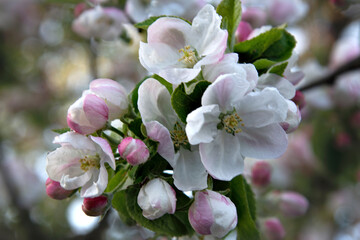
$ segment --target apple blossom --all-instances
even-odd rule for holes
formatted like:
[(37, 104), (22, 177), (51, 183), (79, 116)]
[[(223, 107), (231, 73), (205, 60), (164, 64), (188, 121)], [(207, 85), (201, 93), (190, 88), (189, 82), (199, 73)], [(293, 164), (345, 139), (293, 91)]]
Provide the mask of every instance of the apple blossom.
[(113, 40), (117, 38), (122, 33), (123, 29), (123, 23), (129, 22), (122, 11), (116, 8), (103, 8), (99, 5), (94, 8), (84, 11), (79, 17), (75, 19), (72, 25), (73, 30), (78, 34), (86, 38), (94, 37), (106, 40)]
[(246, 41), (249, 35), (252, 31), (253, 29), (249, 23), (245, 21), (240, 21), (239, 26), (238, 26), (236, 31), (236, 35), (238, 42)]
[(59, 182), (53, 180), (49, 178), (46, 181), (46, 194), (50, 197), (57, 200), (62, 200), (67, 198), (73, 194), (74, 192), (74, 190), (67, 190), (61, 187)]
[(108, 203), (108, 198), (105, 196), (102, 195), (97, 197), (91, 198), (84, 198), (83, 202), (82, 209), (86, 215), (91, 216), (98, 216), (102, 215), (105, 211), (107, 207)]
[(285, 120), (288, 108), (285, 100), (275, 88), (266, 88), (259, 92), (253, 92), (247, 93), (249, 88), (249, 81), (239, 78), (234, 74), (226, 74), (221, 76), (207, 88), (202, 97), (202, 107), (195, 110), (188, 115), (186, 120), (187, 122), (186, 131), (190, 144), (200, 144), (200, 150), (201, 160), (208, 172), (215, 178), (222, 180), (230, 180), (234, 177), (243, 172), (244, 161), (243, 156), (261, 159), (274, 158), (278, 157), (285, 152), (287, 145), (287, 135), (281, 127), (279, 123)]
[(182, 123), (173, 109), (171, 105), (170, 94), (166, 88), (155, 79), (149, 78), (140, 85), (138, 92), (138, 108), (147, 131), (147, 134), (151, 139), (159, 142), (158, 153), (165, 159), (166, 159), (173, 168), (174, 172), (173, 176), (175, 186), (179, 189), (184, 191), (199, 190), (203, 189), (207, 187), (207, 173), (201, 162), (199, 152), (197, 146), (190, 146)]
[(284, 98), (288, 99), (292, 99), (295, 95), (296, 90), (294, 86), (291, 82), (284, 78), (276, 74), (270, 73), (265, 73), (260, 76), (256, 88), (261, 90), (266, 88), (267, 87), (275, 87)]
[(257, 186), (262, 187), (268, 185), (270, 181), (271, 177), (271, 173), (272, 169), (269, 163), (265, 161), (259, 161), (255, 163), (251, 170), (251, 179), (253, 184)]
[(195, 17), (191, 25), (187, 22), (178, 18), (170, 17), (161, 17), (149, 26), (147, 33), (147, 43), (140, 42), (139, 57), (141, 64), (150, 72), (158, 74), (172, 84), (179, 84), (182, 82), (187, 82), (195, 78), (200, 72), (202, 66), (216, 63), (223, 57), (227, 42), (227, 31), (220, 28), (221, 18), (216, 12), (213, 6), (208, 4), (201, 9)]
[(81, 187), (80, 196), (83, 197), (95, 197), (101, 195), (107, 186), (108, 180), (108, 174), (105, 165), (107, 162), (115, 171), (115, 160), (110, 146), (107, 141), (99, 137), (92, 136), (88, 137), (74, 132), (67, 132), (54, 138), (54, 143), (59, 143), (61, 146), (54, 151), (48, 154), (46, 170), (50, 178), (56, 181), (60, 182), (61, 187), (67, 190), (73, 190)]
[(205, 190), (203, 191), (196, 192), (193, 204), (190, 206), (188, 214), (190, 223), (196, 232), (202, 235), (212, 235), (216, 237), (220, 238), (224, 237), (227, 233), (236, 227), (238, 218), (236, 208), (234, 204), (228, 197), (224, 196), (219, 193), (209, 190)]
[(280, 209), (284, 215), (292, 217), (296, 217), (304, 215), (308, 208), (309, 204), (308, 200), (302, 195), (296, 192), (282, 192), (279, 197), (279, 205)]
[(286, 233), (282, 224), (279, 220), (279, 219), (275, 217), (270, 217), (272, 218), (268, 218), (261, 221), (261, 228), (268, 240), (280, 240), (284, 239)]
[(131, 137), (126, 137), (126, 138), (122, 140), (118, 147), (118, 150), (121, 157), (127, 160), (128, 163), (134, 166), (137, 165), (141, 164), (147, 161), (149, 157), (149, 151), (147, 147), (144, 142), (139, 139), (135, 139)]
[(172, 187), (164, 180), (159, 178), (155, 178), (147, 183), (141, 188), (137, 198), (137, 202), (140, 207), (143, 211), (142, 213), (145, 218), (152, 220), (156, 219), (162, 216), (167, 213), (174, 214), (176, 207), (176, 194)]
[(119, 118), (127, 112), (128, 108), (127, 92), (123, 86), (117, 82), (113, 80), (109, 79), (96, 79), (91, 82), (89, 92), (96, 95), (104, 100), (109, 110), (109, 120), (113, 120)]
[(99, 97), (95, 95), (90, 93), (84, 92), (82, 97), (80, 98), (74, 103), (69, 107), (67, 115), (67, 122), (69, 127), (75, 131), (81, 134), (90, 134), (104, 127), (108, 119), (109, 109), (107, 105), (104, 100)]

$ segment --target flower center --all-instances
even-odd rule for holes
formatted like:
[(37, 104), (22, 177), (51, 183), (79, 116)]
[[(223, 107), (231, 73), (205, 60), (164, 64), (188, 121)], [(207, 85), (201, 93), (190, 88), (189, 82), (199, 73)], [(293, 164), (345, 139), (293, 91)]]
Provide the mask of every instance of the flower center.
[(190, 144), (187, 137), (186, 133), (182, 127), (181, 126), (179, 122), (176, 122), (172, 131), (170, 131), (171, 138), (175, 147), (176, 152), (178, 149), (179, 151), (180, 146), (182, 146), (186, 149), (190, 150)]
[(221, 113), (219, 117), (221, 121), (218, 126), (218, 129), (225, 129), (226, 132), (231, 134), (234, 135), (237, 133), (243, 132), (242, 131), (241, 127), (245, 126), (244, 125), (244, 123), (240, 123), (243, 121), (236, 112), (235, 109), (232, 111), (230, 111), (226, 113)]
[(89, 169), (94, 167), (98, 169), (100, 168), (100, 158), (98, 154), (94, 155), (87, 155), (83, 158), (79, 160), (81, 164), (80, 168), (85, 172), (89, 170)]
[(178, 59), (178, 61), (183, 63), (187, 66), (185, 67), (193, 67), (196, 63), (198, 60), (196, 56), (196, 51), (193, 49), (188, 45), (183, 48), (179, 50), (180, 55), (181, 53), (181, 58)]

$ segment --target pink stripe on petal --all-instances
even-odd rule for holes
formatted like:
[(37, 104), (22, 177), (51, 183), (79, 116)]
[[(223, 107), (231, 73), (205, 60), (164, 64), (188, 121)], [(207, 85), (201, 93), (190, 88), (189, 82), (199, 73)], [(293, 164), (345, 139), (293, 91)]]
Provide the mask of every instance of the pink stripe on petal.
[(88, 120), (96, 129), (100, 129), (101, 128), (105, 125), (107, 120), (108, 120), (109, 110), (104, 100), (97, 96), (92, 94), (89, 94), (85, 96), (83, 108), (86, 116)]

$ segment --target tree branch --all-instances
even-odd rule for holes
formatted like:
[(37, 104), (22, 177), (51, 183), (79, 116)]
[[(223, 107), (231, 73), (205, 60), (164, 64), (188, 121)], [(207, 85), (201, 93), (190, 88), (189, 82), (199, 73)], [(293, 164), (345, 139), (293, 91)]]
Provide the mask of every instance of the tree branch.
[(336, 80), (338, 76), (346, 72), (358, 69), (360, 69), (360, 56), (343, 65), (334, 71), (330, 73), (319, 79), (315, 80), (311, 83), (300, 88), (297, 90), (304, 91), (323, 85), (333, 85)]

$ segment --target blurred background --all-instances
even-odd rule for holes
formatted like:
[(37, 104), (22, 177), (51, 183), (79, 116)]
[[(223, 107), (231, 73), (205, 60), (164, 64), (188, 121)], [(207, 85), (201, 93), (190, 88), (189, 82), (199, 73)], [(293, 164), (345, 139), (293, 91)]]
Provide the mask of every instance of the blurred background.
[[(103, 6), (113, 6), (124, 9), (127, 4), (133, 3), (138, 12), (125, 11), (130, 23), (140, 21), (137, 16), (165, 14), (179, 14), (169, 1), (127, 1), (29, 0), (0, 0), (0, 203), (0, 239), (146, 239), (155, 236), (146, 230), (135, 226), (129, 227), (120, 222), (116, 214), (111, 212), (104, 221), (99, 222), (99, 218), (88, 217), (81, 210), (82, 200), (75, 196), (63, 201), (53, 200), (46, 195), (45, 184), (47, 177), (45, 169), (47, 153), (57, 148), (51, 141), (57, 134), (51, 130), (67, 127), (66, 120), (67, 109), (88, 87), (89, 82), (96, 78), (109, 78), (119, 81), (129, 90), (147, 74), (140, 64), (137, 55), (139, 41), (144, 38), (144, 34), (130, 27), (126, 28), (126, 34), (114, 41), (88, 39), (75, 33), (72, 28), (72, 23), (82, 12), (100, 2), (105, 2)], [(282, 221), (288, 240), (356, 240), (360, 239), (360, 129), (360, 5), (359, 1), (333, 0), (302, 1), (302, 11), (295, 20), (266, 18), (263, 23), (252, 28), (267, 24), (275, 26), (284, 21), (288, 22), (288, 30), (296, 37), (298, 58), (294, 71), (304, 71), (305, 77), (297, 86), (305, 96), (305, 105), (301, 111), (303, 120), (299, 128), (289, 136), (289, 149), (282, 158), (267, 161), (271, 164), (271, 183), (265, 187), (254, 187), (259, 199), (259, 216), (276, 216)], [(285, 216), (267, 209), (266, 199), (276, 191), (297, 191), (309, 200), (309, 208), (305, 215), (297, 218)], [(256, 8), (263, 9), (264, 1), (244, 1), (245, 9)], [(154, 8), (141, 13), (137, 2), (146, 7), (150, 5)], [(249, 172), (256, 159), (247, 162)], [(161, 2), (161, 7), (153, 7), (152, 2)], [(220, 1), (208, 1), (215, 5)], [(184, 16), (191, 20), (192, 14)]]

